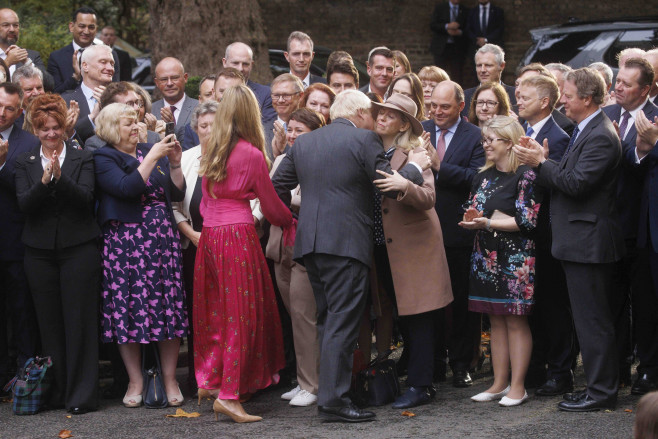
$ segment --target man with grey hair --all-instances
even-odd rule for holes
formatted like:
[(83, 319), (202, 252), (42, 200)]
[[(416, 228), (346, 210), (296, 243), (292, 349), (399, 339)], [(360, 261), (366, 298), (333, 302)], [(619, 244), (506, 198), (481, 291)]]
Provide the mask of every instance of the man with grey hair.
[[(573, 69), (565, 64), (559, 63), (550, 63), (545, 65), (546, 69), (553, 74), (557, 82), (560, 94), (562, 96), (565, 75)], [(556, 109), (565, 115), (565, 109), (561, 102), (558, 101), (556, 105)]]
[(271, 93), (272, 103), (277, 115), (277, 119), (264, 123), (265, 145), (266, 151), (271, 162), (279, 155), (285, 152), (287, 124), (292, 113), (298, 108), (304, 89), (302, 82), (297, 76), (288, 73), (277, 76), (271, 84)]
[(565, 274), (576, 332), (580, 345), (587, 385), (586, 391), (566, 394), (557, 407), (563, 411), (580, 412), (615, 408), (618, 388), (618, 365), (614, 326), (608, 298), (612, 297), (614, 264), (623, 257), (624, 243), (615, 207), (618, 170), (622, 151), (619, 138), (612, 123), (600, 108), (605, 92), (605, 86), (600, 75), (591, 69), (583, 68), (567, 73), (561, 99), (565, 106), (567, 115), (578, 124), (560, 162), (544, 158), (544, 148), (534, 140), (523, 136), (520, 146), (513, 147), (520, 161), (534, 168), (537, 176), (537, 184), (551, 190), (552, 255), (561, 262)]
[(658, 48), (654, 48), (646, 52), (644, 57), (652, 66), (654, 70), (654, 77), (651, 88), (649, 92), (649, 99), (653, 104), (658, 106)]
[(287, 51), (283, 53), (290, 66), (290, 74), (294, 75), (301, 80), (305, 90), (311, 84), (320, 82), (326, 84), (326, 80), (320, 76), (314, 75), (310, 73), (310, 68), (314, 57), (313, 42), (309, 35), (299, 31), (295, 31), (290, 34), (287, 43)]
[[(318, 413), (321, 418), (330, 421), (357, 422), (373, 420), (376, 414), (355, 407), (348, 395), (350, 387), (354, 350), (367, 296), (367, 281), (373, 248), (373, 181), (382, 177), (376, 170), (392, 173), (389, 161), (385, 155), (381, 140), (372, 130), (374, 122), (371, 110), (371, 102), (364, 94), (354, 90), (346, 90), (338, 95), (330, 111), (332, 124), (298, 137), (295, 143), (280, 164), (272, 179), (275, 189), (284, 202), (290, 203), (290, 191), (299, 184), (304, 197), (299, 216), (294, 253), (295, 260), (304, 260), (317, 304), (317, 323), (321, 358), (318, 399)], [(427, 154), (410, 151), (407, 163), (398, 173), (416, 184), (422, 184), (422, 169), (430, 166)], [(393, 192), (387, 192), (387, 196), (398, 196)]]
[(19, 127), (23, 126), (25, 114), (30, 102), (37, 96), (45, 93), (43, 85), (43, 73), (40, 69), (36, 68), (34, 64), (27, 64), (17, 68), (12, 77), (12, 82), (18, 84), (23, 91), (23, 102), (22, 106), (24, 110), (16, 121), (16, 123)]
[(598, 72), (602, 77), (606, 86), (606, 93), (602, 107), (613, 105), (616, 103), (612, 86), (613, 73), (611, 68), (606, 64), (602, 62), (596, 62), (589, 65), (588, 67)]
[(246, 85), (253, 91), (258, 101), (261, 112), (261, 120), (263, 124), (276, 118), (276, 113), (273, 108), (270, 93), (270, 87), (253, 82), (249, 79), (250, 73), (253, 67), (253, 51), (247, 44), (240, 42), (234, 42), (226, 47), (225, 56), (222, 60), (224, 68), (232, 67), (238, 70), (244, 77), (246, 81)]
[(626, 60), (633, 58), (643, 58), (646, 53), (643, 49), (635, 47), (629, 47), (624, 49), (617, 54), (616, 58), (618, 62), (618, 67), (620, 68), (624, 66)]
[(95, 126), (94, 121), (100, 110), (100, 97), (106, 86), (112, 82), (115, 62), (113, 56), (112, 49), (108, 46), (101, 44), (90, 46), (82, 52), (80, 68), (83, 81), (75, 89), (62, 94), (62, 98), (70, 105), (71, 101), (76, 101), (80, 111), (75, 126), (76, 133), (78, 140), (81, 144), (94, 135)]
[[(503, 71), (505, 67), (505, 54), (502, 48), (494, 44), (488, 43), (479, 48), (474, 56), (477, 76), (481, 84), (487, 82), (498, 82), (503, 86), (509, 97), (512, 108), (516, 108), (515, 87), (504, 84), (501, 79)], [(464, 90), (465, 100), (465, 105), (461, 115), (467, 118), (469, 111), (472, 97), (477, 87), (475, 87)]]

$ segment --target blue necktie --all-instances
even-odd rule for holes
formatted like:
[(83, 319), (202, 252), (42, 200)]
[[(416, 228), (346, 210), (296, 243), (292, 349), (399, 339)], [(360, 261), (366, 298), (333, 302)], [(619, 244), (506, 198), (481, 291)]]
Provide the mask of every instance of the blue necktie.
[(579, 132), (579, 127), (578, 129), (577, 125), (573, 132), (572, 136), (570, 140), (567, 148), (564, 155), (566, 156), (570, 151), (570, 150), (573, 145), (574, 144)]
[(531, 126), (528, 125), (525, 135), (529, 137), (530, 136), (534, 133), (534, 132)]

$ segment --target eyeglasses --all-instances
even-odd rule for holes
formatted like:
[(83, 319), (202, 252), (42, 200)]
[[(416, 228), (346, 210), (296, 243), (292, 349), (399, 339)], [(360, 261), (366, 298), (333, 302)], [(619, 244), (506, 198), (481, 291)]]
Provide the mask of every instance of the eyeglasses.
[(481, 140), (483, 146), (492, 144), (495, 141), (502, 141), (506, 142), (510, 141), (508, 139), (498, 138), (484, 138), (484, 136)]
[(168, 83), (169, 81), (173, 82), (177, 82), (181, 77), (181, 75), (174, 75), (176, 76), (172, 76), (166, 77), (156, 78), (157, 81), (164, 83)]
[(143, 108), (144, 104), (140, 101), (128, 101), (124, 104), (135, 108)]
[(300, 93), (298, 92), (290, 94), (271, 94), (271, 99), (274, 101), (278, 101), (279, 99), (283, 99), (284, 101), (288, 101), (292, 99), (292, 97)]
[(491, 107), (496, 107), (498, 104), (499, 103), (495, 101), (491, 101), (477, 100), (476, 103), (476, 107), (484, 107), (482, 106)]

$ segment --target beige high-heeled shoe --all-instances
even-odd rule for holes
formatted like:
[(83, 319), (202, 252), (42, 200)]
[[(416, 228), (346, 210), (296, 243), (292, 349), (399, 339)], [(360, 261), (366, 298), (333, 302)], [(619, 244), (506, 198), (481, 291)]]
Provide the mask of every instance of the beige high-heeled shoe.
[(230, 417), (234, 421), (238, 423), (244, 423), (257, 422), (262, 420), (262, 417), (245, 414), (246, 415), (240, 415), (232, 412), (223, 405), (220, 401), (216, 399), (213, 404), (213, 410), (215, 413), (216, 420), (218, 420), (218, 413), (221, 413)]
[(203, 398), (214, 399), (212, 400), (216, 399), (219, 393), (219, 389), (205, 389), (199, 388), (198, 391), (198, 406), (200, 406)]
[(167, 394), (168, 404), (171, 407), (178, 407), (182, 405), (184, 401), (184, 398), (180, 389), (179, 385), (177, 385), (178, 394)]

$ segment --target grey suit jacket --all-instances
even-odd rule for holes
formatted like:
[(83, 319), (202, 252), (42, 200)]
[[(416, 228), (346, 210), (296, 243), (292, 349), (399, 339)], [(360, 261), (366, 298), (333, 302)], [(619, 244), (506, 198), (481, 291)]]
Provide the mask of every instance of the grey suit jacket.
[[(389, 161), (385, 156), (380, 138), (372, 131), (356, 128), (348, 119), (338, 118), (329, 125), (299, 137), (281, 162), (272, 179), (275, 189), (286, 205), (290, 205), (290, 191), (300, 185), (304, 200), (301, 206), (295, 243), (294, 258), (299, 259), (308, 254), (319, 253), (355, 259), (369, 266), (373, 247), (373, 215), (374, 187), (372, 182), (380, 177), (376, 168), (392, 174)], [(415, 166), (408, 164), (398, 172), (420, 186), (423, 182), (422, 175)]]
[[(185, 129), (186, 124), (190, 123), (192, 114), (199, 102), (198, 100), (189, 97), (186, 94), (180, 113), (176, 119), (175, 133), (178, 140), (183, 141)], [(151, 112), (159, 121), (161, 118), (160, 111), (165, 105), (164, 99), (160, 99), (152, 104)]]
[(77, 101), (80, 111), (75, 127), (77, 137), (78, 137), (81, 144), (84, 144), (88, 138), (92, 137), (95, 133), (95, 128), (88, 116), (92, 109), (89, 108), (86, 98), (82, 90), (80, 84), (78, 87), (72, 90), (62, 93), (62, 97), (70, 107), (70, 101), (73, 100)]
[(580, 133), (576, 141), (559, 162), (547, 160), (537, 170), (537, 183), (552, 190), (551, 202), (552, 254), (557, 259), (580, 263), (610, 263), (620, 259), (624, 252), (624, 244), (615, 206), (618, 167), (621, 159), (621, 145), (612, 123), (602, 111), (592, 119)]

